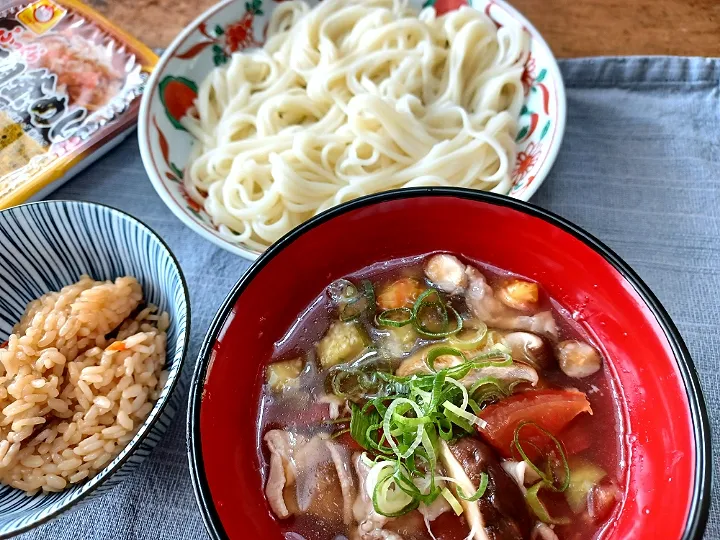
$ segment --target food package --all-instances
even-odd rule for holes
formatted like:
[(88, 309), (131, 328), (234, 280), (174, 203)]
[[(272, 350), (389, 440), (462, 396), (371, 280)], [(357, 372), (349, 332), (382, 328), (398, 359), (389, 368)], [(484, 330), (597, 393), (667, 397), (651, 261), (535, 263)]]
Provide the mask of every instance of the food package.
[(0, 209), (44, 197), (121, 141), (135, 125), (141, 96), (149, 74), (158, 59), (153, 52), (88, 7), (74, 0), (39, 0), (34, 2), (7, 0), (0, 3)]

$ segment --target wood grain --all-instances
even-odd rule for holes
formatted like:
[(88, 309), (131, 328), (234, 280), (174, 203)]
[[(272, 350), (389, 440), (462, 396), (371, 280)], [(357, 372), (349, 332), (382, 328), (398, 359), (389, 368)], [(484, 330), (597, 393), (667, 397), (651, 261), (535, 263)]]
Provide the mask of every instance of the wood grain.
[[(530, 19), (547, 40), (557, 57), (570, 57), (604, 55), (677, 55), (720, 56), (720, 0), (512, 0), (513, 4)], [(164, 47), (194, 18), (216, 2), (212, 0), (90, 0), (91, 4), (108, 17), (154, 48)]]

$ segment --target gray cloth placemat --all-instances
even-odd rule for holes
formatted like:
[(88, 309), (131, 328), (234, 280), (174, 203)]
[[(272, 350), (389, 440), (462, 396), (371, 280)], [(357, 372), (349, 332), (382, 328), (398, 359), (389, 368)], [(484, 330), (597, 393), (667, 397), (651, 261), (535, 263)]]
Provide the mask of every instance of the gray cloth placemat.
[[(567, 87), (568, 121), (563, 146), (554, 169), (533, 201), (579, 224), (611, 246), (634, 267), (666, 306), (687, 342), (697, 365), (713, 426), (714, 463), (720, 456), (720, 362), (720, 155), (720, 59), (656, 58), (607, 58), (570, 60), (561, 62)], [(131, 478), (104, 495), (21, 537), (25, 539), (191, 539), (207, 537), (191, 488), (185, 446), (185, 411), (183, 407), (165, 439)], [(192, 337), (185, 377), (189, 377), (207, 327), (226, 294), (248, 266), (247, 262), (214, 246), (184, 226), (162, 203), (145, 175), (135, 135), (53, 195), (57, 198), (95, 201), (118, 207), (140, 218), (162, 235), (178, 257), (190, 286), (192, 307)], [(720, 485), (715, 484), (706, 538), (720, 538)]]

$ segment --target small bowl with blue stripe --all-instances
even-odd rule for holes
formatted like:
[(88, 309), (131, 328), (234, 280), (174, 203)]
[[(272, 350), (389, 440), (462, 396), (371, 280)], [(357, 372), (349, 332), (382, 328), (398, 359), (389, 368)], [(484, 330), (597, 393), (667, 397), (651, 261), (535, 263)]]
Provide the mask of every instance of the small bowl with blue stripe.
[(167, 355), (164, 369), (168, 372), (168, 378), (154, 406), (131, 441), (91, 479), (68, 486), (63, 492), (30, 494), (0, 483), (0, 538), (11, 537), (45, 522), (72, 507), (110, 489), (128, 476), (163, 438), (181, 401), (180, 378), (190, 335), (190, 306), (187, 286), (178, 262), (164, 241), (148, 227), (124, 212), (98, 204), (74, 201), (43, 201), (14, 207), (0, 211), (0, 245), (4, 246), (0, 264), (0, 342), (5, 341), (29, 302), (45, 294), (76, 282), (84, 273), (96, 280), (112, 280), (125, 275), (135, 277), (142, 287), (144, 300), (169, 314), (170, 325), (167, 331)]

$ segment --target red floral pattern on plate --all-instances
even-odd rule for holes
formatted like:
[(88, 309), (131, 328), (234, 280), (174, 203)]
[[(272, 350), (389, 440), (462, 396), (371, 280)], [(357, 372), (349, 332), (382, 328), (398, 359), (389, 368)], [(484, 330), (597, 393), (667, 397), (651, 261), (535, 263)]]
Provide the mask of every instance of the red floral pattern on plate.
[(528, 96), (529, 93), (534, 81), (534, 73), (536, 64), (535, 59), (529, 54), (525, 63), (523, 72), (521, 76), (521, 82), (523, 86), (524, 95)]
[(216, 66), (224, 64), (234, 52), (248, 48), (262, 45), (254, 38), (253, 25), (256, 16), (260, 16), (264, 14), (262, 10), (262, 0), (251, 0), (245, 3), (246, 11), (238, 21), (227, 25), (223, 29), (222, 25), (216, 25), (212, 31), (208, 31), (206, 22), (200, 23), (198, 30), (206, 39), (197, 43), (188, 49), (175, 55), (179, 59), (188, 60), (194, 58), (204, 51), (208, 46), (212, 46), (213, 62)]
[(516, 159), (515, 166), (511, 174), (511, 179), (514, 185), (519, 184), (532, 169), (536, 163), (541, 153), (542, 146), (531, 141), (526, 148), (518, 153)]

